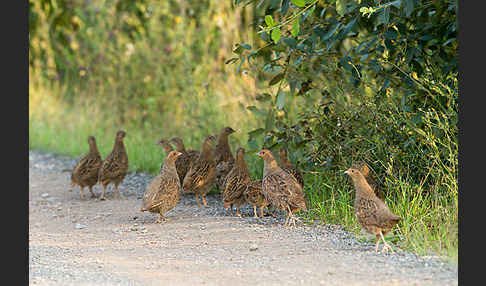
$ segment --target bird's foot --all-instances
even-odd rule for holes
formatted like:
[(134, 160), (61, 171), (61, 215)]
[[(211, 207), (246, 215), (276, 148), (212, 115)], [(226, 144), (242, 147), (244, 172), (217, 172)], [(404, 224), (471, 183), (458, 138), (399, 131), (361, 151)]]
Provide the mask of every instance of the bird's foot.
[(382, 251), (380, 252), (385, 253), (387, 253), (389, 249), (392, 252), (390, 253), (394, 253), (394, 252), (391, 246), (387, 243), (386, 242), (383, 246)]

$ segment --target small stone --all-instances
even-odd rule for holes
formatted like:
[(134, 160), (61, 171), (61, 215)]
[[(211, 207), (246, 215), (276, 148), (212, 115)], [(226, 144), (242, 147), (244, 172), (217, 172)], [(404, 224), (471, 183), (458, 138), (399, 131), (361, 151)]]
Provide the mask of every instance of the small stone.
[(86, 225), (81, 224), (77, 223), (75, 225), (76, 230), (77, 229), (81, 229), (86, 228)]
[(258, 245), (257, 244), (254, 244), (250, 245), (250, 246), (249, 250), (252, 251), (256, 251), (258, 249)]
[(48, 193), (45, 193), (41, 194), (41, 197), (44, 198), (48, 198), (49, 196), (49, 194)]

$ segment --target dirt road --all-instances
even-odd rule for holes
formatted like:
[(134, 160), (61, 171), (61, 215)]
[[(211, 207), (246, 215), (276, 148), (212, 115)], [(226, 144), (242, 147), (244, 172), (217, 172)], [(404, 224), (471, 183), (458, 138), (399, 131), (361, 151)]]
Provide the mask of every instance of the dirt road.
[[(141, 196), (150, 176), (142, 174), (130, 174), (120, 186), (121, 199), (114, 199), (111, 186), (107, 192), (105, 201), (94, 199), (81, 200), (78, 187), (69, 193), (69, 173), (61, 173), (61, 169), (72, 167), (76, 161), (69, 158), (31, 151), (29, 155), (29, 279), (31, 285), (269, 285), (458, 285), (457, 267), (433, 258), (421, 258), (409, 252), (398, 251), (394, 254), (374, 253), (374, 243), (359, 243), (353, 234), (345, 231), (340, 226), (324, 225), (299, 226), (293, 229), (281, 226), (282, 220), (266, 217), (262, 220), (251, 218), (252, 207), (243, 208), (243, 218), (235, 218), (224, 212), (220, 199), (214, 195), (208, 198), (209, 208), (199, 210), (192, 196), (184, 196), (176, 208), (166, 215), (172, 220), (162, 225), (155, 223), (157, 216), (149, 213), (140, 214)], [(94, 192), (99, 196), (101, 188), (97, 185)], [(85, 189), (87, 199), (90, 193)]]

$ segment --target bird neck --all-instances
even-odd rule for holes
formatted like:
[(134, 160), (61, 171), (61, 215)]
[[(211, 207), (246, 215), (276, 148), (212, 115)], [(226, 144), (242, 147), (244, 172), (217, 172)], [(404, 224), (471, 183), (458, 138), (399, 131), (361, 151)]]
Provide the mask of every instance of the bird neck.
[(212, 152), (212, 150), (211, 143), (207, 142), (206, 141), (203, 145), (202, 150), (200, 154), (200, 158), (208, 159), (211, 158)]
[(176, 150), (179, 152), (184, 153), (186, 152), (184, 144), (182, 142), (176, 145)]
[(125, 148), (123, 140), (115, 140), (115, 149), (120, 150), (126, 151), (125, 150)]
[(292, 165), (286, 156), (281, 156), (280, 161), (281, 166), (290, 166)]
[(171, 159), (166, 159), (164, 162), (163, 169), (169, 172), (177, 174), (177, 172), (175, 164), (175, 160)]
[(97, 154), (99, 153), (96, 143), (93, 143), (89, 145), (90, 149), (90, 153), (94, 153)]
[(249, 172), (248, 168), (244, 159), (244, 155), (242, 154), (237, 154), (236, 161), (236, 165), (244, 172), (249, 174)]
[(263, 169), (264, 176), (273, 172), (274, 172), (279, 169), (279, 167), (274, 159), (273, 158), (271, 159), (266, 160), (268, 161), (264, 161), (264, 171)]
[(358, 195), (374, 195), (374, 193), (372, 189), (369, 185), (364, 176), (360, 173), (359, 172), (353, 181), (357, 194)]

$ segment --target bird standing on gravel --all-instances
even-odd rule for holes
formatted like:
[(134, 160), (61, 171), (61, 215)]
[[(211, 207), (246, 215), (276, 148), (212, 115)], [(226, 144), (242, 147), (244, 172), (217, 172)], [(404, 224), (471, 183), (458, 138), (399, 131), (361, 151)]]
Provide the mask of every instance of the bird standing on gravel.
[(175, 165), (176, 160), (182, 153), (175, 151), (171, 151), (167, 156), (159, 173), (149, 184), (146, 189), (143, 198), (143, 203), (140, 212), (147, 211), (160, 214), (157, 224), (167, 220), (164, 216), (164, 214), (174, 208), (177, 204), (180, 198), (180, 182)]
[(98, 174), (100, 167), (102, 163), (102, 159), (97, 147), (96, 141), (94, 136), (89, 136), (88, 140), (89, 146), (89, 152), (81, 158), (77, 164), (72, 171), (71, 178), (71, 186), (73, 187), (79, 185), (82, 199), (85, 199), (84, 193), (84, 189), (87, 185), (91, 194), (91, 198), (96, 197), (91, 188), (98, 182)]
[(170, 140), (176, 147), (176, 150), (182, 154), (177, 159), (175, 163), (178, 175), (181, 182), (183, 182), (185, 176), (189, 170), (192, 164), (199, 158), (200, 152), (195, 150), (186, 150), (182, 139), (178, 137), (175, 137)]
[(240, 210), (240, 206), (245, 200), (243, 193), (245, 191), (247, 184), (251, 183), (250, 173), (244, 159), (245, 149), (241, 147), (237, 149), (236, 156), (236, 160), (234, 165), (230, 172), (228, 173), (224, 182), (223, 189), (222, 197), (224, 204), (224, 208), (230, 208), (230, 212), (233, 217), (233, 206), (235, 203), (237, 207), (236, 215), (241, 217)]
[(98, 181), (102, 184), (103, 188), (102, 194), (99, 200), (105, 200), (104, 194), (106, 190), (106, 188), (110, 183), (114, 183), (114, 189), (115, 196), (118, 196), (118, 186), (125, 177), (128, 171), (128, 157), (125, 148), (123, 140), (126, 135), (125, 131), (120, 130), (116, 133), (114, 146), (112, 152), (106, 157), (101, 166), (99, 172), (99, 177)]
[(393, 251), (390, 245), (385, 241), (384, 236), (395, 225), (402, 219), (390, 211), (383, 201), (377, 197), (368, 183), (365, 178), (358, 169), (350, 168), (344, 172), (352, 179), (356, 192), (355, 202), (354, 204), (356, 217), (361, 226), (368, 232), (376, 236), (376, 245), (375, 250), (377, 253), (380, 240), (380, 236), (384, 244), (382, 251), (383, 253), (389, 249)]
[(257, 180), (259, 181), (251, 181), (247, 186), (244, 192), (244, 195), (245, 199), (248, 203), (253, 205), (254, 215), (255, 218), (258, 218), (257, 211), (257, 205), (260, 209), (260, 217), (263, 218), (264, 216), (263, 208), (269, 205), (269, 204), (264, 195), (263, 196), (262, 180)]
[(294, 177), (280, 168), (269, 150), (263, 149), (257, 154), (264, 159), (264, 165), (262, 185), (263, 193), (267, 201), (276, 208), (283, 210), (287, 212), (287, 218), (284, 225), (290, 225), (291, 222), (295, 227), (295, 220), (293, 213), (303, 210), (306, 211), (306, 206), (304, 198), (304, 194), (300, 185)]
[(282, 147), (279, 152), (280, 160), (280, 167), (285, 171), (293, 176), (301, 186), (303, 189), (304, 185), (304, 181), (303, 177), (301, 173), (288, 159), (287, 154), (287, 150), (283, 147)]
[(216, 178), (216, 165), (214, 160), (213, 145), (216, 138), (213, 136), (208, 136), (205, 140), (202, 146), (202, 150), (197, 160), (192, 164), (183, 181), (183, 193), (195, 193), (196, 201), (199, 207), (201, 207), (198, 195), (199, 197), (200, 195), (204, 206), (207, 206), (206, 195), (211, 189), (215, 182)]
[(233, 167), (235, 160), (232, 154), (231, 149), (229, 145), (228, 138), (229, 135), (235, 132), (235, 130), (228, 126), (221, 129), (218, 138), (218, 142), (215, 148), (214, 155), (215, 161), (217, 168), (217, 186), (219, 190), (224, 190), (224, 182), (226, 175), (230, 172)]

